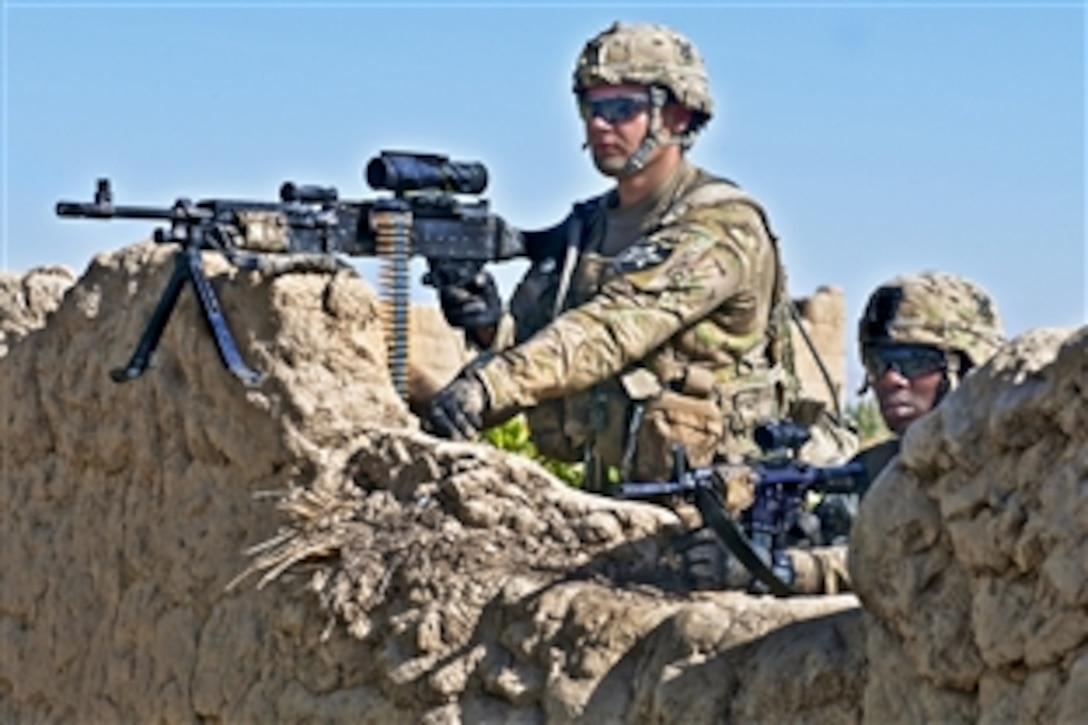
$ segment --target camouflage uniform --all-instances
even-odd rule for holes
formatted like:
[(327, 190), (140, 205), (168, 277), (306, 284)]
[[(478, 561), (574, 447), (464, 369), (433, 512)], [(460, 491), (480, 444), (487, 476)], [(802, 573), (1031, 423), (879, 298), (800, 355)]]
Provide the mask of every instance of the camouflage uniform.
[(684, 163), (660, 192), (638, 210), (611, 209), (611, 195), (601, 200), (600, 223), (581, 250), (561, 315), (549, 321), (547, 311), (554, 308), (559, 279), (549, 264), (531, 268), (509, 304), (518, 345), (501, 352), (476, 371), (496, 412), (526, 409), (535, 441), (544, 453), (565, 460), (581, 460), (587, 445), (608, 465), (621, 467), (630, 441), (629, 477), (642, 480), (659, 479), (672, 471), (668, 443), (683, 442), (692, 465), (706, 465), (715, 457), (736, 457), (752, 450), (751, 431), (758, 421), (777, 415), (786, 396), (788, 376), (769, 351), (770, 313), (780, 296), (781, 272), (776, 244), (759, 205), (730, 184), (716, 180)]
[[(691, 465), (705, 465), (715, 458), (737, 458), (754, 450), (750, 435), (758, 421), (783, 415), (794, 384), (784, 361), (787, 336), (771, 321), (776, 309), (781, 316), (784, 282), (777, 245), (761, 205), (734, 185), (683, 161), (666, 182), (633, 208), (618, 208), (616, 191), (590, 201), (575, 260), (548, 259), (530, 268), (509, 304), (510, 320), (494, 346), (498, 353), (473, 369), (488, 394), (491, 421), (526, 410), (534, 441), (543, 453), (564, 460), (593, 462), (592, 471), (614, 465), (627, 479), (660, 479), (672, 473), (672, 444), (682, 443)], [(661, 89), (694, 112), (696, 128), (712, 116), (712, 108), (702, 61), (689, 41), (661, 26), (616, 25), (587, 43), (574, 74), (575, 93), (600, 83), (639, 83)], [(653, 107), (648, 138), (660, 128), (660, 107)]]
[[(534, 263), (516, 289), (490, 349), (466, 370), (482, 391), (469, 381), (440, 399), (438, 420), (443, 427), (461, 418), (478, 428), (461, 410), (482, 410), (479, 421), (485, 428), (524, 410), (534, 442), (543, 454), (567, 461), (586, 461), (587, 489), (601, 490), (605, 468), (614, 466), (624, 480), (665, 480), (673, 476), (673, 446), (682, 445), (690, 466), (704, 466), (721, 459), (736, 462), (758, 452), (751, 433), (760, 422), (790, 415), (798, 387), (792, 369), (785, 277), (775, 237), (762, 206), (732, 182), (715, 177), (683, 160), (666, 181), (635, 206), (620, 208), (616, 190), (578, 206), (568, 223), (581, 228), (554, 257)], [(598, 85), (638, 84), (647, 88), (649, 100), (647, 134), (619, 173), (636, 173), (659, 144), (688, 146), (713, 113), (705, 67), (692, 43), (662, 25), (615, 25), (588, 41), (573, 72), (576, 96)], [(678, 136), (663, 133), (663, 110), (668, 102), (678, 102), (692, 113), (686, 132)], [(818, 564), (797, 566), (801, 580), (822, 578)]]

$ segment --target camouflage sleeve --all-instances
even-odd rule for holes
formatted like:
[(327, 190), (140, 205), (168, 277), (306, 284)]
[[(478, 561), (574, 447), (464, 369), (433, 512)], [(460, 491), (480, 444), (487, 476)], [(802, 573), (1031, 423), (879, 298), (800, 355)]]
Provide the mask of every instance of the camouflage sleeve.
[(589, 302), (567, 311), (527, 341), (503, 352), (476, 371), (488, 392), (493, 410), (529, 408), (544, 400), (567, 395), (612, 377), (738, 294), (754, 294), (756, 273), (764, 256), (775, 252), (759, 211), (744, 202), (732, 201), (711, 206), (693, 208), (678, 221), (639, 241), (615, 259), (615, 274)]
[(803, 594), (838, 594), (853, 591), (847, 566), (848, 548), (842, 544), (837, 546), (786, 549), (794, 570), (793, 590)]

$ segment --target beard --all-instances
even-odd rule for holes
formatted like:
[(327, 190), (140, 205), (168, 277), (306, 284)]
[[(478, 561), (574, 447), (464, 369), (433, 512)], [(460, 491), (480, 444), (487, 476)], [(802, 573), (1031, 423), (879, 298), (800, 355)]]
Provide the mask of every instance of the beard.
[(628, 157), (616, 155), (601, 155), (593, 152), (593, 161), (595, 166), (599, 172), (606, 176), (617, 178), (621, 177), (627, 174), (626, 166), (628, 161)]

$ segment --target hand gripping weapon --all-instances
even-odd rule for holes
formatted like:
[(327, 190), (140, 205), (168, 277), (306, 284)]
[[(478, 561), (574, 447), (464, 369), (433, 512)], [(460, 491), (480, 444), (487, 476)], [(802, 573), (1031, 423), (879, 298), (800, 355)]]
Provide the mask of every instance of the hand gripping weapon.
[[(782, 596), (792, 595), (793, 569), (786, 552), (789, 533), (799, 521), (808, 493), (854, 493), (866, 478), (865, 468), (859, 461), (832, 467), (814, 466), (797, 460), (797, 452), (809, 438), (809, 431), (791, 420), (767, 422), (755, 430), (755, 440), (764, 455), (747, 465), (723, 464), (689, 469), (683, 448), (674, 449), (674, 471), (671, 480), (658, 482), (630, 482), (618, 484), (617, 496), (629, 499), (652, 498), (679, 495), (691, 498), (708, 526), (714, 531), (730, 551), (753, 574), (756, 589)], [(738, 482), (751, 489), (752, 502), (737, 520), (728, 514), (724, 493)]]

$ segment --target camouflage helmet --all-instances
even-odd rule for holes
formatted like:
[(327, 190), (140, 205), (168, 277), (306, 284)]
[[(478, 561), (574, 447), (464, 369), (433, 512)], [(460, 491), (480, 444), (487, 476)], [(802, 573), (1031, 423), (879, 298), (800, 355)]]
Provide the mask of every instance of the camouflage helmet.
[(713, 105), (704, 61), (693, 43), (681, 34), (665, 26), (654, 24), (632, 24), (617, 22), (588, 41), (579, 55), (573, 76), (573, 92), (579, 96), (587, 89), (596, 85), (631, 83), (662, 87), (668, 90), (674, 99), (695, 113), (698, 126), (703, 124), (713, 116)]
[(931, 345), (947, 351), (958, 351), (966, 357), (971, 367), (981, 365), (996, 351), (1003, 341), (1002, 323), (994, 301), (978, 284), (959, 276), (938, 272), (928, 271), (919, 274), (900, 276), (885, 282), (870, 295), (858, 327), (859, 352), (867, 346), (883, 343), (906, 343)]

